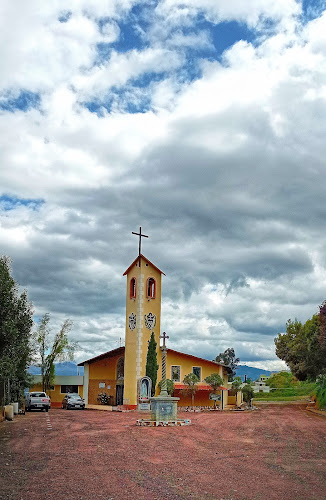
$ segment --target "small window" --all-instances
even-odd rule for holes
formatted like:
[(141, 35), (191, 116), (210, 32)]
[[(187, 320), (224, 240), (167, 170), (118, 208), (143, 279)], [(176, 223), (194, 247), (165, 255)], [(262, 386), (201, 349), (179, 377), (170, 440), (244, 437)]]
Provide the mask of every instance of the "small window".
[(156, 290), (156, 283), (154, 278), (149, 278), (147, 282), (147, 297), (150, 298), (155, 298)]
[(130, 282), (130, 298), (136, 298), (136, 278), (133, 277)]
[(180, 382), (180, 366), (176, 365), (172, 366), (171, 367), (171, 380), (175, 382)]
[(201, 367), (193, 367), (193, 374), (195, 374), (199, 379), (201, 382)]
[(61, 393), (78, 393), (78, 385), (61, 385)]

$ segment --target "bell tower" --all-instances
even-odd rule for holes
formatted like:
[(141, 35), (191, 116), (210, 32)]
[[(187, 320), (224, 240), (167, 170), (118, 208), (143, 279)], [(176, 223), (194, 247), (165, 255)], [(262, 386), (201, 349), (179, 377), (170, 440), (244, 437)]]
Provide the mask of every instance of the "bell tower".
[[(132, 408), (137, 408), (137, 382), (145, 375), (148, 344), (152, 331), (159, 347), (161, 306), (161, 278), (164, 273), (141, 254), (141, 247), (139, 244), (139, 255), (124, 273), (127, 277), (126, 296), (125, 358), (124, 389), (124, 404)], [(139, 235), (140, 243), (142, 235), (140, 227), (140, 232), (135, 234)], [(158, 362), (160, 357), (160, 353), (158, 348)]]

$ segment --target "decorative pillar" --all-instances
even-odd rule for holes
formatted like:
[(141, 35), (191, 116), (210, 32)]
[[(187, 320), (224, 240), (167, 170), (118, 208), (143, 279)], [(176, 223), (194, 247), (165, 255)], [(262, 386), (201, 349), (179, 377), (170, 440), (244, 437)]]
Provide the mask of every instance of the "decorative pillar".
[(167, 354), (167, 350), (165, 346), (164, 346), (160, 348), (162, 353), (162, 376), (161, 385), (160, 396), (164, 397), (168, 397), (169, 395), (167, 391), (166, 369)]

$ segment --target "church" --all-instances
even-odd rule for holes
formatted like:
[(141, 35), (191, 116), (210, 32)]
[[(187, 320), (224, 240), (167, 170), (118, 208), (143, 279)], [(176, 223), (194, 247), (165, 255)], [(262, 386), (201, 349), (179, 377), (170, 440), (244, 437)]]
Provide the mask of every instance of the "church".
[[(139, 254), (123, 274), (126, 278), (126, 306), (125, 345), (82, 362), (78, 366), (84, 366), (84, 373), (83, 394), (86, 404), (98, 404), (98, 394), (104, 392), (110, 396), (110, 404), (127, 409), (148, 409), (151, 381), (146, 375), (146, 365), (148, 342), (153, 331), (157, 345), (157, 359), (159, 367), (157, 377), (157, 382), (161, 381), (161, 351), (160, 347), (161, 332), (160, 328), (161, 318), (161, 302), (162, 276), (166, 275), (141, 253), (141, 227), (140, 230)], [(183, 384), (184, 377), (190, 373), (196, 374), (199, 379), (194, 402), (195, 406), (214, 406), (214, 398), (221, 410), (225, 408), (228, 403), (228, 369), (225, 365), (167, 348), (166, 376), (174, 382), (174, 391), (173, 396), (180, 398), (178, 406), (191, 406), (191, 396), (186, 392), (187, 386)], [(203, 381), (207, 376), (218, 373), (224, 381), (223, 387), (219, 387), (214, 395), (211, 387)], [(160, 392), (156, 384), (156, 396)]]

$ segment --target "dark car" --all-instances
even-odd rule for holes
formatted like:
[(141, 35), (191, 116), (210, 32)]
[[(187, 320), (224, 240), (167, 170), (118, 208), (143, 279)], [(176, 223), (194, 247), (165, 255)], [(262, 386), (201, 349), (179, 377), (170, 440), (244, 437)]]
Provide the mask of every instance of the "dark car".
[(63, 398), (62, 405), (62, 409), (71, 409), (76, 408), (81, 409), (85, 409), (85, 402), (83, 398), (78, 394), (74, 393), (69, 393)]

